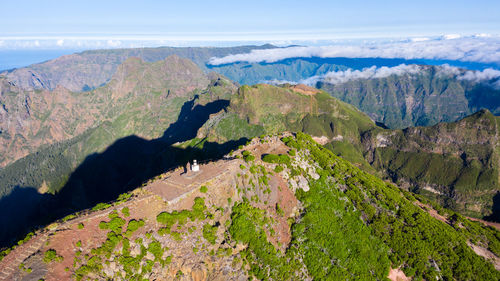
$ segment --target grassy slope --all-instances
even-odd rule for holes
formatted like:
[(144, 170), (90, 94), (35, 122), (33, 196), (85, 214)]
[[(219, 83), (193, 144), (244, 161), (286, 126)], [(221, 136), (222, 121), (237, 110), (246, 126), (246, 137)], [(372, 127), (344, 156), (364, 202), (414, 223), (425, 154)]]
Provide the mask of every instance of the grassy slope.
[(299, 93), (285, 87), (277, 87), (265, 84), (259, 84), (252, 86), (242, 86), (236, 95), (232, 97), (230, 106), (227, 112), (215, 125), (211, 124), (212, 128), (207, 134), (212, 140), (225, 141), (242, 137), (253, 137), (266, 133), (275, 133), (285, 131), (301, 131), (318, 137), (325, 136), (330, 139), (340, 136), (344, 137), (340, 143), (347, 149), (338, 150), (349, 160), (370, 170), (370, 166), (359, 154), (361, 147), (361, 136), (364, 132), (376, 128), (375, 124), (364, 114), (352, 106), (332, 98), (322, 91), (312, 96)]

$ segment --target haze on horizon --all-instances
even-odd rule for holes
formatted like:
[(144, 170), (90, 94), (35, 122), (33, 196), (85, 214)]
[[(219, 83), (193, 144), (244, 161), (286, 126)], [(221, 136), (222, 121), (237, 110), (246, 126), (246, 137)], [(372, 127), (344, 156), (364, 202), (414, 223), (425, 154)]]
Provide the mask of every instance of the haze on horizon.
[[(0, 49), (80, 49), (171, 46), (223, 46), (270, 43), (281, 45), (295, 44), (320, 45), (343, 42), (364, 42), (368, 40), (382, 40), (408, 38), (423, 38), (454, 34), (464, 35), (485, 34), (495, 35), (500, 34), (499, 1), (486, 0), (470, 1), (436, 1), (426, 0), (413, 2), (392, 0), (381, 2), (375, 1), (323, 1), (313, 0), (306, 3), (294, 0), (285, 4), (279, 1), (254, 1), (245, 3), (224, 0), (216, 2), (202, 1), (99, 1), (93, 0), (78, 2), (49, 0), (42, 3), (32, 0), (3, 2), (4, 13), (0, 19)], [(32, 10), (25, 7), (37, 7)]]

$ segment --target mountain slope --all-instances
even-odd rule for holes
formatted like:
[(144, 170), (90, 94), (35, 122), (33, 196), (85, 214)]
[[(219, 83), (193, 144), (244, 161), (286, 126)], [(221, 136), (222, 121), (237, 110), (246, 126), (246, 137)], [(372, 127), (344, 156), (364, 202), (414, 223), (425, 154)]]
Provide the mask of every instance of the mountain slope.
[[(216, 75), (206, 75), (191, 61), (172, 56), (162, 61), (151, 63), (145, 63), (138, 59), (130, 59), (120, 66), (116, 73), (108, 84), (90, 92), (72, 93), (62, 89), (51, 92), (47, 91), (35, 91), (27, 92), (13, 86), (2, 92), (3, 112), (2, 133), (0, 137), (3, 143), (2, 150), (2, 164), (6, 165), (18, 159), (17, 162), (0, 171), (1, 185), (0, 191), (4, 196), (13, 186), (29, 186), (37, 189), (45, 186), (45, 192), (59, 190), (65, 182), (71, 171), (75, 168), (89, 155), (102, 151), (118, 139), (132, 135), (147, 139), (161, 138), (169, 126), (177, 120), (183, 106), (203, 105), (228, 95), (235, 89), (232, 83)], [(194, 98), (203, 91), (205, 95), (200, 99)], [(40, 151), (25, 158), (20, 158), (36, 151)]]
[(109, 82), (119, 65), (126, 61), (129, 57), (137, 57), (146, 62), (154, 62), (163, 60), (172, 55), (176, 55), (180, 57), (189, 59), (196, 63), (201, 69), (207, 70), (205, 64), (211, 57), (219, 57), (237, 53), (245, 53), (255, 49), (277, 48), (275, 46), (269, 45), (262, 46), (247, 46), (220, 48), (210, 47), (188, 47), (182, 48), (170, 47), (123, 49), (101, 50), (93, 50), (75, 54), (63, 56), (59, 58), (45, 62), (1, 73), (8, 78), (8, 81), (23, 89), (41, 89), (52, 90), (59, 86), (64, 87), (72, 91), (87, 91), (101, 86)]
[(494, 200), (499, 191), (499, 174), (500, 160), (498, 137), (499, 117), (493, 116), (488, 110), (483, 110), (454, 123), (443, 123), (430, 127), (418, 127), (401, 130), (379, 132), (371, 136), (371, 141), (366, 141), (367, 159), (377, 170), (384, 171), (389, 178), (403, 186), (432, 198), (438, 199), (443, 205), (472, 216), (493, 215), (492, 219), (498, 220), (498, 207)]
[(208, 68), (224, 75), (241, 84), (249, 84), (251, 85), (275, 80), (282, 81), (298, 82), (307, 79), (311, 77), (325, 74), (331, 71), (340, 71), (350, 69), (354, 69), (359, 70), (376, 65), (381, 66), (393, 67), (404, 63), (409, 64), (423, 64), (423, 62), (416, 60), (393, 59), (375, 58), (344, 58), (340, 57), (334, 58), (325, 58), (313, 57), (311, 58), (300, 57), (296, 58), (285, 59), (270, 63), (260, 62), (262, 63), (237, 62), (219, 65), (208, 65)]
[(242, 86), (236, 95), (232, 97), (230, 105), (226, 110), (211, 118), (198, 133), (198, 137), (208, 136), (210, 140), (221, 142), (242, 137), (250, 138), (262, 134), (279, 132), (285, 130), (306, 132), (314, 137), (332, 151), (366, 170), (387, 178), (410, 190), (421, 193), (429, 198), (438, 199), (443, 205), (471, 216), (478, 217), (488, 216), (497, 221), (499, 212), (495, 199), (499, 191), (498, 185), (499, 169), (499, 147), (497, 135), (497, 118), (487, 111), (483, 111), (457, 122), (449, 123), (441, 123), (432, 127), (421, 127), (398, 130), (385, 129), (378, 127), (365, 115), (353, 107), (329, 96), (325, 92), (312, 90), (310, 95), (302, 94), (295, 89), (302, 86), (284, 86), (256, 85), (252, 87)]
[[(171, 56), (165, 60), (154, 63), (145, 63), (137, 59), (130, 59), (120, 66), (108, 85), (89, 92), (73, 93), (60, 87), (53, 91), (26, 91), (14, 86), (5, 78), (1, 78), (0, 97), (0, 129), (2, 133), (0, 137), (1, 148), (0, 167), (9, 163), (37, 150), (41, 146), (75, 137), (87, 130), (105, 122), (121, 122), (115, 133), (117, 138), (132, 133), (151, 138), (159, 136), (163, 131), (157, 124), (167, 124), (174, 121), (183, 102), (192, 97), (195, 90), (205, 89), (210, 81), (203, 72), (190, 61)], [(142, 124), (139, 125), (133, 122), (125, 123), (129, 119)]]
[[(202, 172), (182, 174), (177, 170), (164, 174), (112, 204), (102, 204), (93, 209), (58, 222), (23, 241), (0, 261), (0, 278), (59, 279), (101, 279), (128, 280), (132, 279), (231, 280), (255, 279), (264, 280), (350, 280), (354, 279), (387, 280), (388, 273), (397, 269), (405, 275), (416, 279), (473, 280), (495, 280), (500, 278), (492, 263), (499, 267), (500, 233), (496, 230), (471, 221), (451, 212), (446, 212), (438, 219), (430, 215), (427, 208), (408, 193), (362, 171), (314, 142), (309, 136), (299, 133), (296, 137), (289, 135), (256, 139), (226, 159), (200, 166)], [(473, 249), (480, 249), (492, 255), (490, 261), (476, 254)], [(275, 164), (270, 155), (283, 160)]]
[[(302, 83), (316, 81), (314, 86), (327, 92), (343, 101), (355, 106), (367, 114), (374, 120), (394, 129), (405, 128), (411, 126), (425, 126), (432, 125), (442, 122), (452, 122), (465, 117), (483, 108), (487, 108), (495, 114), (500, 114), (500, 91), (486, 83), (458, 78), (466, 73), (466, 69), (451, 68), (444, 66), (435, 66), (425, 65), (424, 61), (413, 60), (368, 58), (364, 59), (330, 58), (294, 58), (271, 63), (256, 63), (238, 62), (224, 65), (208, 66), (213, 70), (218, 72), (241, 84), (297, 82)], [(389, 76), (364, 78), (357, 77), (351, 72), (362, 71), (366, 68), (375, 67), (394, 67), (402, 64), (409, 64), (418, 65), (418, 72), (406, 73), (397, 73)], [(342, 81), (332, 81), (328, 79), (328, 72), (337, 72)], [(352, 71), (343, 74), (347, 70)]]

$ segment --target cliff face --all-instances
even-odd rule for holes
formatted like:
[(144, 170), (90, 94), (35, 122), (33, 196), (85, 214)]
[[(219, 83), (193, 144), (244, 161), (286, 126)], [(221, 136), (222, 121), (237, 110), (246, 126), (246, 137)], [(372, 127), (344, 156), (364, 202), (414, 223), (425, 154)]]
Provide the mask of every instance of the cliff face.
[(53, 91), (42, 90), (38, 91), (28, 91), (22, 90), (15, 86), (5, 78), (0, 78), (0, 101), (1, 105), (0, 112), (0, 145), (1, 149), (0, 166), (4, 166), (34, 151), (42, 145), (53, 143), (74, 137), (94, 125), (96, 120), (92, 113), (96, 113), (96, 109), (90, 109), (89, 105), (91, 98), (88, 94), (77, 96), (66, 89), (59, 87)]
[[(108, 171), (109, 185), (122, 190), (129, 180), (143, 177), (159, 167), (145, 160), (154, 158), (154, 153), (178, 141), (194, 137), (199, 123), (205, 120), (207, 112), (220, 111), (226, 104), (224, 100), (235, 91), (235, 86), (228, 80), (215, 74), (206, 75), (190, 61), (176, 57), (171, 57), (155, 63), (145, 63), (137, 59), (131, 59), (126, 62), (107, 85), (89, 92), (73, 93), (61, 88), (54, 91), (23, 91), (4, 80), (2, 106), (1, 163), (4, 167), (0, 171), (0, 197), (8, 196), (17, 187), (33, 188), (41, 193), (54, 193), (59, 191), (71, 181), (70, 176), (86, 161), (93, 161), (95, 167), (82, 168), (89, 186), (81, 186), (80, 180), (74, 180), (74, 184), (85, 190), (98, 188), (99, 184), (92, 181), (96, 173), (89, 170)], [(86, 198), (75, 199), (77, 205), (90, 204)], [(125, 163), (116, 162), (117, 157), (130, 159)], [(168, 159), (168, 165), (172, 165), (175, 159)], [(143, 169), (141, 174), (135, 168)], [(140, 174), (136, 176), (131, 170)]]

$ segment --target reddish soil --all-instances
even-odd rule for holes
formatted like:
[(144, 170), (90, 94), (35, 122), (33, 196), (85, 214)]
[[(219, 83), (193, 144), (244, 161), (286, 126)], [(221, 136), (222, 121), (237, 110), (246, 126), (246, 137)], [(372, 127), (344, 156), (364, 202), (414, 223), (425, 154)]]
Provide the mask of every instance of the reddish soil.
[[(163, 210), (165, 205), (163, 201), (155, 196), (151, 195), (142, 195), (142, 196), (121, 204), (112, 208), (97, 212), (63, 223), (48, 239), (48, 245), (42, 246), (42, 252), (51, 249), (55, 249), (58, 255), (63, 256), (63, 261), (50, 263), (48, 267), (47, 281), (52, 280), (67, 280), (71, 278), (71, 272), (74, 270), (73, 263), (75, 256), (75, 252), (80, 249), (83, 255), (90, 253), (90, 250), (99, 246), (105, 241), (107, 232), (99, 229), (99, 223), (102, 221), (109, 221), (108, 214), (117, 209), (119, 214), (127, 220), (136, 219), (144, 219), (146, 223), (146, 227), (141, 228), (133, 234), (132, 239), (141, 234), (144, 234), (149, 229), (156, 227), (156, 215)], [(121, 211), (124, 207), (129, 207), (130, 216), (125, 218)], [(78, 228), (78, 223), (83, 223), (85, 228), (81, 229)], [(80, 248), (76, 247), (77, 241), (81, 241), (82, 245)], [(65, 271), (66, 267), (71, 270)]]
[[(207, 205), (220, 206), (228, 206), (227, 198), (236, 198), (234, 186), (240, 167), (244, 162), (238, 158), (232, 160), (223, 160), (213, 163), (201, 165), (200, 172), (181, 174), (182, 170), (175, 170), (163, 175), (144, 188), (134, 191), (135, 197), (131, 200), (105, 210), (90, 213), (48, 228), (45, 234), (38, 234), (31, 240), (16, 249), (0, 263), (0, 280), (11, 280), (15, 273), (19, 271), (18, 265), (33, 254), (40, 251), (40, 256), (49, 249), (55, 249), (58, 255), (63, 257), (63, 262), (53, 262), (43, 266), (47, 267), (46, 280), (69, 280), (74, 269), (73, 264), (76, 255), (76, 251), (81, 250), (83, 255), (90, 253), (91, 249), (100, 246), (106, 239), (106, 232), (99, 229), (99, 222), (109, 220), (108, 214), (116, 209), (125, 220), (140, 219), (145, 220), (145, 226), (136, 231), (129, 239), (134, 239), (151, 230), (158, 230), (156, 215), (163, 211), (190, 209), (196, 196), (205, 196)], [(275, 220), (273, 227), (276, 234), (276, 241), (271, 241), (276, 245), (280, 243), (283, 251), (290, 241), (291, 235), (287, 220), (296, 209), (298, 202), (293, 193), (288, 187), (285, 181), (278, 175), (270, 175), (269, 186), (271, 190), (268, 205), (259, 207), (266, 207)], [(260, 162), (261, 155), (267, 153), (281, 154), (287, 153), (288, 148), (276, 137), (270, 139), (264, 144), (256, 144), (248, 148), (256, 157), (256, 163), (262, 164), (270, 169), (269, 164)], [(277, 202), (285, 215), (277, 215), (275, 208)], [(130, 216), (125, 218), (121, 211), (125, 207), (129, 208)], [(203, 195), (198, 188), (202, 185), (206, 185), (209, 190)], [(78, 240), (83, 244), (80, 248), (76, 247)], [(83, 223), (83, 229), (78, 228), (78, 223)]]
[(434, 209), (432, 207), (422, 203), (421, 202), (417, 200), (416, 202), (415, 200), (415, 204), (422, 208), (422, 209), (426, 211), (433, 217), (447, 224), (450, 224), (450, 221), (445, 217), (441, 215)]
[(480, 222), (488, 226), (494, 227), (496, 229), (500, 231), (500, 223), (491, 222), (475, 218), (470, 217), (466, 217), (471, 220)]
[(394, 269), (391, 268), (389, 273), (388, 278), (392, 281), (408, 281), (412, 279), (408, 277), (404, 274), (405, 273), (398, 268)]
[(320, 92), (321, 91), (317, 89), (303, 84), (299, 84), (291, 86), (290, 87), (291, 89), (302, 94), (309, 95), (314, 95)]

